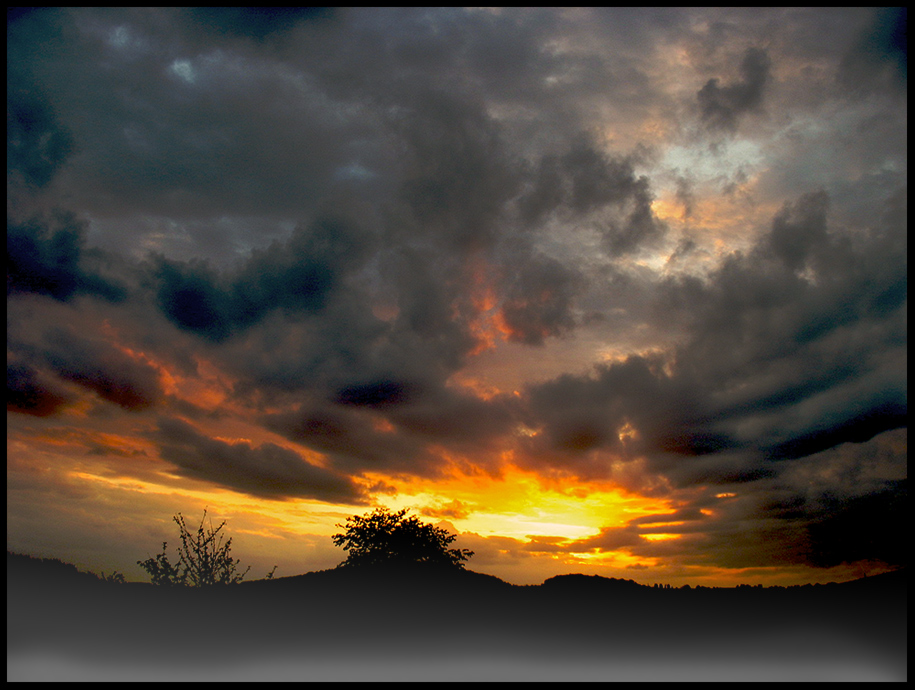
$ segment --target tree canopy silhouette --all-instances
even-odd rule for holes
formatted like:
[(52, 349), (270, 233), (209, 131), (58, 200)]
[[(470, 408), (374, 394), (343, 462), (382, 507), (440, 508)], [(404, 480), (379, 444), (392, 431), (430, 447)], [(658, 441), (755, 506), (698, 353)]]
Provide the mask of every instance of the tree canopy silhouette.
[(447, 548), (457, 537), (445, 529), (423, 523), (414, 516), (406, 517), (407, 509), (392, 512), (382, 507), (364, 516), (354, 516), (347, 518), (346, 524), (336, 526), (344, 528), (344, 532), (333, 535), (333, 543), (348, 552), (347, 559), (339, 566), (356, 566), (386, 564), (425, 563), (463, 568), (466, 560), (473, 555), (473, 551), (466, 549)]

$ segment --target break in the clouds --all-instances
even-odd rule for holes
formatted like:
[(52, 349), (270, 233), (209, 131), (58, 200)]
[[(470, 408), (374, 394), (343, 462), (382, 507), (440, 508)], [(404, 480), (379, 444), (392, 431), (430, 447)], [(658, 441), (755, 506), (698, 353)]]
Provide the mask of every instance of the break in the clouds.
[[(885, 536), (897, 533), (906, 489), (907, 220), (905, 10), (314, 9), (34, 8), (8, 12), (8, 421), (23, 485), (41, 485), (40, 463), (69, 463), (65, 442), (48, 452), (48, 436), (84, 426), (109, 435), (91, 454), (97, 476), (157, 478), (174, 488), (184, 481), (263, 500), (307, 500), (350, 508), (391, 497), (395, 485), (485, 476), (499, 482), (512, 467), (573, 488), (577, 497), (608, 484), (667, 504), (671, 512), (603, 524), (598, 533), (570, 540), (542, 532), (515, 552), (620, 553), (670, 568), (825, 567), (863, 561), (896, 564), (906, 557), (891, 538), (837, 537), (852, 524)], [(421, 509), (461, 521), (500, 510), (442, 495)], [(144, 452), (104, 454), (115, 438)], [(9, 511), (25, 505), (14, 489)], [(9, 537), (26, 549), (26, 532)]]

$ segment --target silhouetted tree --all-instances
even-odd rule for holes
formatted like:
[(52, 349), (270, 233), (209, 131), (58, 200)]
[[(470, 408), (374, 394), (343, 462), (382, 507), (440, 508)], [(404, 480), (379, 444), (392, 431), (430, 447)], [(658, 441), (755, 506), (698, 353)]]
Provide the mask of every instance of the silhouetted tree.
[[(151, 575), (152, 584), (161, 585), (203, 587), (213, 585), (236, 584), (241, 582), (250, 570), (250, 566), (243, 572), (238, 571), (239, 560), (232, 559), (229, 555), (232, 539), (230, 538), (223, 543), (224, 535), (219, 534), (226, 524), (224, 520), (217, 528), (213, 529), (211, 520), (208, 529), (205, 530), (206, 510), (204, 510), (203, 519), (194, 534), (187, 528), (184, 517), (179, 513), (173, 517), (180, 530), (179, 562), (173, 565), (166, 554), (167, 542), (163, 542), (163, 552), (152, 558), (136, 562)], [(267, 576), (267, 579), (272, 579), (276, 566)]]
[(447, 548), (457, 537), (444, 529), (423, 523), (413, 516), (406, 517), (407, 509), (394, 512), (381, 508), (363, 516), (354, 516), (347, 518), (346, 524), (336, 526), (345, 528), (345, 532), (332, 535), (333, 543), (349, 552), (346, 559), (340, 566), (353, 566), (383, 564), (420, 563), (440, 564), (463, 568), (466, 560), (474, 554), (472, 550)]
[(98, 576), (101, 581), (112, 584), (124, 584), (127, 582), (125, 576), (121, 573), (115, 570), (111, 574), (107, 575), (102, 570), (101, 576)]

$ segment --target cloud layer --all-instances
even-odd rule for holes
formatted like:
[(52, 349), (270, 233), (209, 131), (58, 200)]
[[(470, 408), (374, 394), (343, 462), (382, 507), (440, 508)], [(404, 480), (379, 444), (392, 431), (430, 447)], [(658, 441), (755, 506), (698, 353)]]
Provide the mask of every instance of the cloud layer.
[[(905, 491), (907, 251), (905, 65), (897, 35), (905, 13), (848, 9), (836, 20), (817, 10), (451, 10), (38, 9), (8, 16), (8, 422), (18, 438), (29, 439), (45, 428), (108, 424), (112, 433), (148, 446), (158, 463), (135, 471), (173, 486), (177, 476), (253, 497), (362, 506), (391, 490), (386, 482), (500, 474), (508, 465), (576, 486), (602, 481), (669, 502), (674, 513), (612, 526), (561, 548), (618, 552), (663, 562), (733, 568), (873, 561), (900, 563), (904, 556), (891, 539), (837, 538), (852, 523), (890, 534), (900, 519)], [(819, 25), (837, 22), (828, 42)], [(116, 474), (132, 473), (121, 457)]]

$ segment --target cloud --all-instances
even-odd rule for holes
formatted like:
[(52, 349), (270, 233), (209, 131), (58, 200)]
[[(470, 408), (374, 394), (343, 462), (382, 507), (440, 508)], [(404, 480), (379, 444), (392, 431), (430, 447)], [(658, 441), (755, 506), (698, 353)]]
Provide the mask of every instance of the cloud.
[(855, 43), (842, 58), (838, 71), (838, 81), (853, 94), (862, 95), (872, 93), (881, 87), (889, 86), (904, 93), (907, 80), (907, 7), (897, 7), (895, 8), (880, 8), (873, 13), (871, 20), (860, 33)]
[[(672, 539), (651, 539), (662, 526), (640, 521), (608, 527), (592, 547), (697, 564), (837, 563), (836, 531), (829, 491), (869, 510), (864, 494), (899, 493), (899, 470), (873, 469), (869, 454), (906, 455), (886, 447), (906, 426), (907, 207), (904, 106), (898, 105), (902, 15), (898, 10), (672, 10), (438, 9), (66, 8), (15, 12), (9, 17), (8, 172), (8, 408), (13, 425), (83, 425), (111, 419), (112, 429), (152, 428), (161, 457), (182, 473), (252, 495), (359, 503), (391, 481), (491, 472), (508, 463), (583, 487), (607, 481), (670, 503)], [(501, 550), (528, 561), (566, 548), (565, 541), (541, 534), (526, 551), (520, 541)], [(213, 430), (234, 424), (282, 437), (282, 444), (225, 441)], [(428, 510), (457, 519), (467, 508), (443, 499)], [(875, 474), (859, 495), (849, 477), (870, 466)], [(707, 156), (709, 134), (729, 139)]]
[(600, 211), (595, 221), (600, 228), (609, 251), (614, 255), (626, 255), (663, 236), (666, 227), (655, 216), (651, 206), (653, 199), (648, 178), (635, 173), (636, 160), (628, 156), (609, 156), (584, 138), (578, 137), (561, 156), (553, 153), (545, 154), (530, 174), (529, 191), (519, 202), (522, 223), (536, 224), (550, 214), (564, 211), (578, 216)]
[(717, 78), (709, 79), (697, 93), (701, 119), (712, 129), (728, 132), (735, 131), (743, 114), (758, 110), (762, 103), (766, 87), (770, 79), (771, 60), (765, 50), (758, 48), (748, 48), (745, 52), (739, 68), (741, 79), (725, 86), (720, 86)]
[(805, 267), (809, 254), (827, 240), (826, 217), (828, 206), (828, 195), (823, 191), (803, 196), (796, 204), (786, 204), (774, 219), (769, 237), (773, 253), (785, 263), (788, 268), (795, 271)]
[(507, 153), (502, 150), (504, 145), (497, 124), (474, 99), (459, 99), (439, 88), (419, 84), (407, 98), (401, 100), (389, 126), (404, 148), (400, 165), (401, 198), (424, 233), (432, 233), (443, 249), (463, 252), (492, 245), (494, 225), (506, 201), (515, 195), (519, 182), (516, 169)]
[(20, 413), (43, 417), (54, 415), (69, 403), (73, 399), (50, 382), (37, 371), (28, 365), (8, 362), (7, 371), (7, 410)]
[(189, 16), (196, 22), (217, 34), (226, 34), (262, 40), (274, 34), (287, 31), (294, 27), (298, 22), (320, 20), (332, 17), (334, 11), (329, 8), (295, 7), (199, 7), (186, 9)]
[(436, 459), (417, 440), (400, 433), (393, 433), (371, 416), (342, 406), (327, 406), (314, 405), (269, 415), (262, 421), (266, 427), (303, 446), (325, 455), (337, 470), (354, 474), (365, 471), (382, 472), (404, 472), (420, 476), (437, 474), (438, 470)]
[(388, 380), (380, 380), (366, 384), (347, 386), (339, 391), (335, 401), (340, 404), (376, 408), (383, 408), (400, 404), (408, 401), (410, 397), (409, 387), (396, 381)]
[(549, 257), (534, 257), (523, 265), (522, 269), (513, 275), (504, 290), (504, 300), (501, 307), (502, 320), (507, 328), (509, 339), (531, 345), (541, 345), (546, 337), (559, 335), (573, 328), (575, 324), (573, 313), (574, 299), (581, 286), (581, 278), (556, 260)]
[[(691, 278), (674, 278), (660, 285), (655, 317), (672, 324), (682, 318), (690, 338), (669, 355), (637, 356), (594, 368), (589, 375), (567, 375), (528, 388), (531, 427), (543, 429), (527, 443), (531, 462), (552, 464), (590, 476), (616, 462), (646, 457), (651, 468), (681, 487), (718, 477), (720, 481), (753, 481), (774, 475), (770, 460), (803, 457), (846, 442), (863, 442), (882, 432), (904, 426), (907, 409), (905, 383), (894, 382), (892, 373), (904, 360), (905, 255), (903, 249), (904, 225), (890, 210), (871, 232), (853, 237), (827, 227), (827, 197), (816, 192), (786, 206), (774, 217), (771, 228), (747, 255), (734, 253), (704, 282)], [(677, 457), (698, 459), (676, 462)]]
[(163, 394), (159, 381), (159, 370), (136, 359), (102, 339), (86, 337), (68, 329), (52, 327), (45, 332), (42, 344), (42, 358), (60, 378), (71, 381), (128, 411), (140, 411), (154, 406)]
[(221, 342), (236, 332), (256, 323), (272, 310), (279, 309), (291, 314), (320, 312), (325, 306), (329, 293), (336, 288), (343, 274), (359, 264), (359, 256), (364, 256), (366, 247), (354, 230), (342, 223), (331, 220), (318, 220), (307, 229), (298, 229), (286, 243), (273, 242), (266, 250), (255, 250), (235, 275), (221, 275), (203, 261), (180, 262), (156, 257), (154, 272), (158, 285), (158, 303), (164, 314), (177, 326), (213, 342)]
[(8, 176), (18, 177), (25, 185), (40, 189), (47, 186), (60, 168), (75, 151), (75, 143), (71, 132), (60, 124), (53, 106), (30, 89), (22, 89), (17, 93), (8, 91), (7, 122), (7, 172)]
[(162, 417), (159, 421), (158, 430), (150, 436), (158, 443), (162, 458), (176, 465), (183, 474), (245, 493), (272, 499), (309, 498), (327, 502), (357, 504), (364, 502), (362, 492), (351, 479), (309, 463), (296, 452), (269, 442), (256, 446), (247, 441), (229, 442), (211, 438), (202, 434), (189, 424), (179, 419)]
[[(439, 476), (448, 471), (452, 463), (462, 456), (484, 465), (490, 461), (487, 455), (498, 455), (499, 440), (511, 433), (516, 413), (506, 396), (486, 401), (446, 388), (436, 389), (387, 381), (382, 385), (345, 386), (326, 400), (266, 416), (263, 422), (267, 427), (295, 442), (327, 456), (333, 467), (352, 473), (385, 472), (425, 477)], [(410, 391), (405, 396), (396, 391)]]
[(8, 218), (7, 241), (7, 294), (34, 293), (48, 295), (59, 300), (67, 300), (78, 294), (89, 294), (115, 302), (125, 297), (125, 288), (102, 275), (102, 253), (86, 251), (85, 226), (71, 213), (56, 213), (50, 221), (38, 217), (19, 222)]
[[(464, 519), (468, 517), (471, 512), (468, 505), (458, 500), (453, 500), (437, 506), (424, 508), (420, 511), (422, 515), (429, 517), (443, 519)], [(453, 525), (448, 525), (448, 528), (453, 531), (454, 529)], [(445, 527), (445, 525), (439, 525), (438, 526)]]

